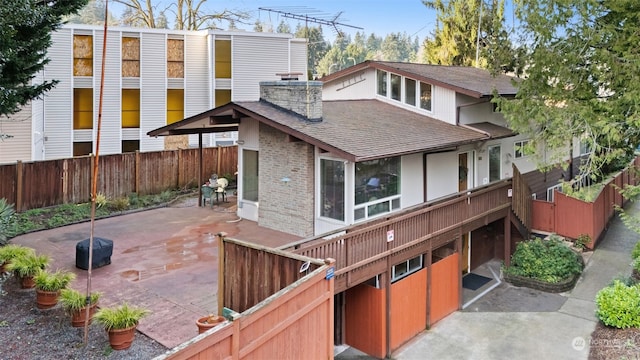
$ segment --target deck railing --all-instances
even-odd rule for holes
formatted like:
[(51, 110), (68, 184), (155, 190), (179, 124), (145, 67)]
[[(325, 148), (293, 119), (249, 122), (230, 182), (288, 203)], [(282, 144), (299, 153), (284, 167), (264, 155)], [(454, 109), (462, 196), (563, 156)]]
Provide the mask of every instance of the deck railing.
[[(399, 213), (391, 215), (359, 225), (353, 228), (302, 240), (282, 247), (281, 249), (313, 258), (332, 258), (336, 260), (336, 292), (344, 290), (380, 272), (385, 265), (383, 261), (386, 257), (407, 251), (407, 258), (412, 254), (411, 249), (417, 246), (426, 244), (429, 249), (434, 249), (454, 239), (463, 232), (470, 231), (469, 227), (497, 212), (504, 212), (511, 207), (511, 189), (512, 183), (509, 179), (409, 208)], [(368, 266), (370, 271), (365, 271), (353, 278), (345, 279), (346, 274), (361, 269)], [(403, 261), (396, 257), (396, 261)]]

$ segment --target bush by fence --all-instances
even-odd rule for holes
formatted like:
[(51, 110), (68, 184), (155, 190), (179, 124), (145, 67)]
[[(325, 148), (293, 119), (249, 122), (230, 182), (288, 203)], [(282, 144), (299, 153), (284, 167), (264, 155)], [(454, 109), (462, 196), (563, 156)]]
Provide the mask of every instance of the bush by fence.
[[(90, 201), (91, 183), (95, 156), (85, 156), (65, 159), (27, 162), (19, 162), (12, 164), (0, 165), (0, 198), (5, 198), (9, 204), (15, 204), (16, 212), (68, 203), (78, 203)], [(99, 169), (97, 191), (111, 198), (123, 197), (133, 193), (143, 195), (159, 193), (169, 189), (196, 187), (199, 183), (199, 167), (200, 161), (199, 148), (150, 152), (141, 152), (105, 155), (99, 156)], [(237, 172), (238, 155), (237, 146), (202, 148), (202, 174), (206, 180), (213, 172), (223, 176)]]

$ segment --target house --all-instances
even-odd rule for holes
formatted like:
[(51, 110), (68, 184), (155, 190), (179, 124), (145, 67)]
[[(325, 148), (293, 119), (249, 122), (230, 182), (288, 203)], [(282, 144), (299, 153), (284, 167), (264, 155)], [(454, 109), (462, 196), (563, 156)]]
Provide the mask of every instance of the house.
[[(511, 76), (492, 77), (487, 71), (474, 68), (371, 61), (366, 61), (316, 81), (288, 80), (261, 82), (260, 101), (235, 101), (150, 132), (151, 137), (191, 132), (202, 134), (237, 125), (239, 136), (238, 215), (261, 225), (309, 238), (282, 249), (314, 258), (336, 258), (335, 339), (382, 358), (419, 332), (462, 306), (462, 275), (495, 258), (508, 261), (515, 242), (526, 236), (531, 194), (545, 193), (545, 186), (558, 181), (538, 172), (525, 146), (528, 139), (512, 132), (490, 101), (495, 91), (506, 98), (517, 94)], [(520, 174), (541, 180), (537, 189), (528, 189)], [(292, 74), (282, 75), (289, 80)]]
[[(258, 81), (279, 79), (274, 73), (285, 71), (306, 73), (306, 40), (294, 38), (289, 34), (261, 33), (216, 30), (188, 31), (118, 27), (110, 27), (107, 32), (101, 131), (100, 154), (110, 154), (135, 151), (153, 151), (179, 147), (198, 146), (197, 137), (175, 137), (168, 141), (147, 137), (148, 131), (231, 101), (245, 101), (258, 100)], [(102, 56), (104, 27), (88, 25), (65, 25), (52, 34), (52, 46), (47, 50), (50, 61), (36, 79), (59, 80), (57, 86), (42, 98), (33, 101), (9, 119), (1, 119), (2, 132), (14, 137), (0, 143), (0, 163), (63, 158), (94, 153), (100, 98)], [(204, 138), (204, 146), (233, 145), (237, 138), (237, 132), (221, 132)]]

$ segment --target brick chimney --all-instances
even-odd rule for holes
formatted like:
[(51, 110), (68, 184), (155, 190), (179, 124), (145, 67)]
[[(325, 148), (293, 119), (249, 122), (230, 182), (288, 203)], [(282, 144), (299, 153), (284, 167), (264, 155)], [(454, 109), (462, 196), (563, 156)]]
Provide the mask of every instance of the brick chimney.
[(276, 81), (266, 81), (260, 82), (260, 100), (265, 101), (282, 108), (293, 112), (302, 116), (307, 120), (313, 122), (318, 122), (322, 121), (322, 81), (299, 81), (298, 76), (302, 73), (286, 73), (284, 74), (276, 74), (282, 77), (282, 80)]

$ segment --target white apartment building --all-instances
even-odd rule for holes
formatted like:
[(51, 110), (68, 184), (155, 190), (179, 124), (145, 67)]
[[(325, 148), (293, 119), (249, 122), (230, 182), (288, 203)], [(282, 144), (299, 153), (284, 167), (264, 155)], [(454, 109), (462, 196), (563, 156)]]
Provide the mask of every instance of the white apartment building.
[[(259, 99), (259, 81), (279, 80), (277, 73), (292, 72), (307, 73), (306, 40), (284, 34), (210, 30), (194, 31), (114, 27), (107, 30), (101, 124), (100, 155), (136, 151), (154, 151), (165, 149), (165, 138), (152, 138), (146, 135), (149, 131), (232, 101), (253, 101)], [(0, 143), (0, 163), (53, 159), (85, 155), (95, 152), (100, 97), (104, 28), (100, 26), (80, 25), (67, 25), (52, 34), (52, 45), (47, 52), (50, 61), (37, 79), (58, 80), (57, 86), (42, 98), (34, 101), (9, 119), (0, 119), (0, 132), (14, 136)], [(235, 132), (204, 136), (204, 145), (209, 146), (234, 144), (237, 137)], [(192, 136), (188, 141), (190, 146), (198, 146), (197, 137)]]

